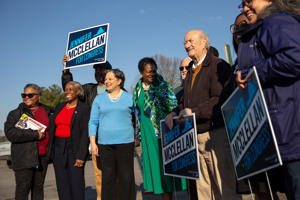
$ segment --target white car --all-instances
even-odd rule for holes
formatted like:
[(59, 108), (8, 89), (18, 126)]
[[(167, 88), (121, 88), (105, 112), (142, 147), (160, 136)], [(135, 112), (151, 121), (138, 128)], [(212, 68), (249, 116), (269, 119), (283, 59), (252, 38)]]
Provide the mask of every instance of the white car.
[(7, 162), (8, 167), (11, 168), (11, 143), (9, 142), (0, 142), (0, 160), (6, 160)]

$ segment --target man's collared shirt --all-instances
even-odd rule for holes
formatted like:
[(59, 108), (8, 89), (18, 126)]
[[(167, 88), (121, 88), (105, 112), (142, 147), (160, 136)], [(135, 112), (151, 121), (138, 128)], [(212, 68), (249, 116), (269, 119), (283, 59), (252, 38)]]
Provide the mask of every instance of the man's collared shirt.
[(192, 67), (193, 69), (200, 65), (204, 60), (207, 54), (207, 52), (197, 64), (196, 66), (193, 62), (193, 66)]

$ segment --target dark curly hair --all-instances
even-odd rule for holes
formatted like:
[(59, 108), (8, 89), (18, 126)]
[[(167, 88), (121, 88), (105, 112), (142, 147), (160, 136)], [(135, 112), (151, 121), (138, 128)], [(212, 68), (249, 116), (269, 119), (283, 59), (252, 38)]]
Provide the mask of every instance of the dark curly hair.
[(146, 65), (148, 64), (153, 68), (156, 70), (158, 69), (156, 68), (158, 68), (156, 63), (154, 59), (149, 57), (145, 57), (141, 59), (138, 64), (138, 68), (140, 73), (142, 73), (144, 70)]

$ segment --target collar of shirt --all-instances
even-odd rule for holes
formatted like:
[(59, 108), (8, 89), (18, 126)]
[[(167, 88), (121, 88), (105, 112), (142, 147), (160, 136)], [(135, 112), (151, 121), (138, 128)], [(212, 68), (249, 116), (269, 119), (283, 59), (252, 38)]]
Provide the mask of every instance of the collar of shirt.
[(193, 69), (200, 65), (204, 60), (207, 54), (205, 54), (202, 58), (197, 64), (196, 66), (193, 62), (193, 66), (192, 67)]

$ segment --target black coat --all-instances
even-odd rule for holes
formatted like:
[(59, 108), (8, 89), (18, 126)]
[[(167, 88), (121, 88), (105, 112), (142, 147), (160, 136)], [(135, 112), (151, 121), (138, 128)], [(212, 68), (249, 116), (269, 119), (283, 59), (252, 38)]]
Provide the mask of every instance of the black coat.
[[(84, 161), (87, 159), (88, 153), (89, 142), (88, 131), (88, 123), (90, 115), (90, 107), (86, 104), (80, 101), (79, 100), (71, 119), (71, 131), (70, 136), (71, 134), (72, 153), (74, 157), (74, 159), (79, 159)], [(50, 140), (54, 147), (55, 141), (55, 132), (56, 128), (55, 124), (55, 120), (57, 116), (61, 111), (66, 104), (68, 102), (64, 102), (57, 105), (54, 112), (54, 115), (50, 123)], [(51, 157), (55, 156), (54, 153), (54, 148), (53, 148)]]
[[(17, 109), (13, 110), (8, 114), (7, 119), (4, 125), (5, 133), (6, 136), (11, 143), (11, 150), (12, 166), (14, 170), (24, 169), (29, 168), (36, 168), (39, 166), (38, 155), (38, 145), (37, 143), (39, 139), (39, 135), (37, 130), (25, 129), (20, 129), (15, 127), (15, 125), (19, 120), (22, 114), (26, 114), (34, 119), (34, 116), (30, 109), (24, 103), (20, 103)], [(41, 104), (50, 118), (52, 113), (50, 108), (42, 104)], [(51, 150), (51, 145), (49, 141), (48, 148), (48, 152), (52, 151)], [(46, 154), (49, 156), (49, 153)]]

